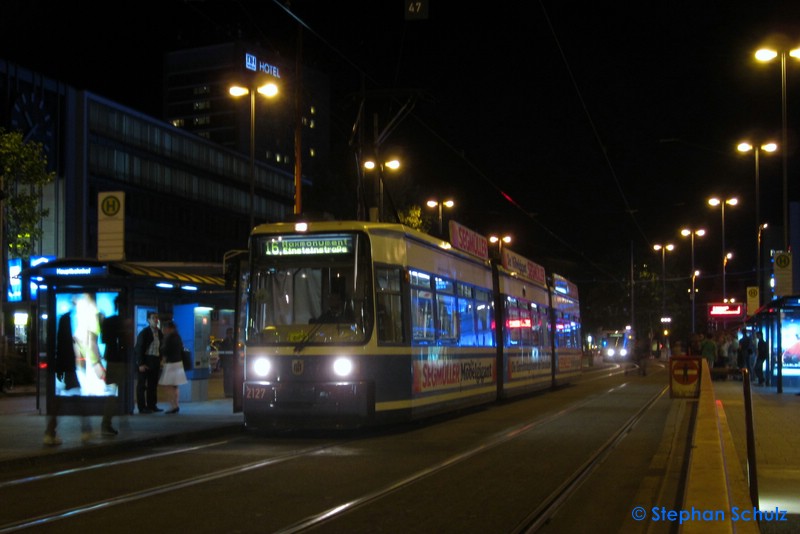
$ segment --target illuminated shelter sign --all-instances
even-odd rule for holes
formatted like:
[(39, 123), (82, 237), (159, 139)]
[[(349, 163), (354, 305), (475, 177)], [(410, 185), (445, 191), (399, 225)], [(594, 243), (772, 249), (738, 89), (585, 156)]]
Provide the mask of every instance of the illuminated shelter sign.
[(348, 235), (318, 235), (314, 236), (280, 236), (265, 240), (263, 248), (263, 256), (293, 256), (339, 254), (351, 254), (353, 250), (353, 237)]
[(91, 276), (106, 275), (108, 274), (108, 270), (106, 266), (93, 266), (87, 265), (85, 266), (62, 266), (44, 267), (39, 270), (39, 275), (44, 276), (82, 277)]

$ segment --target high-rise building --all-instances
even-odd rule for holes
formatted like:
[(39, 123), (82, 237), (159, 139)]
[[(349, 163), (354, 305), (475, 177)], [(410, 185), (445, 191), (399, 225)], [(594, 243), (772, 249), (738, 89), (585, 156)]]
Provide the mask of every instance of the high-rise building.
[[(288, 61), (277, 54), (271, 54), (258, 46), (242, 43), (217, 45), (172, 52), (166, 55), (164, 66), (164, 118), (173, 125), (223, 146), (249, 154), (251, 139), (250, 128), (254, 127), (253, 148), (254, 158), (296, 175), (296, 166), (299, 160), (303, 183), (310, 187), (317, 179), (325, 179), (329, 155), (329, 86), (327, 77), (307, 67), (296, 68), (296, 61)], [(279, 93), (272, 99), (255, 94), (253, 116), (248, 96), (236, 98), (229, 93), (230, 86), (237, 85), (252, 89), (267, 81), (275, 83)]]

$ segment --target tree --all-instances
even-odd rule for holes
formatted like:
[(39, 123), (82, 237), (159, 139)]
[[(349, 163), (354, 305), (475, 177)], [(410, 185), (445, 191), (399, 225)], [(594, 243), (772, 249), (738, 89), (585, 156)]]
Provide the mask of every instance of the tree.
[(0, 202), (3, 208), (0, 212), (0, 219), (4, 224), (0, 225), (5, 230), (0, 236), (10, 256), (27, 259), (33, 251), (36, 243), (42, 239), (41, 220), (49, 215), (49, 210), (41, 208), (42, 187), (54, 181), (55, 173), (47, 171), (47, 161), (41, 143), (24, 140), (21, 132), (7, 132), (0, 127)]
[(425, 232), (429, 232), (432, 223), (424, 217), (421, 206), (417, 205), (412, 205), (405, 209), (399, 210), (398, 215), (401, 223), (412, 228)]

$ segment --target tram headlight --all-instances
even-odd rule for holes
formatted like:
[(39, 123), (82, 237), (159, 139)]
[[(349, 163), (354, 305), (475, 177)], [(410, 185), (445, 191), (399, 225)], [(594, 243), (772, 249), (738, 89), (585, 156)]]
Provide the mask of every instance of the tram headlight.
[(624, 348), (620, 350), (620, 356), (623, 357), (627, 356), (627, 349), (624, 349)]
[(341, 357), (336, 359), (333, 363), (333, 371), (336, 376), (341, 377), (345, 377), (349, 376), (352, 372), (353, 368), (353, 363), (351, 359), (345, 357)]
[(607, 351), (607, 356), (609, 357), (613, 357), (615, 353), (615, 351), (613, 348), (609, 348)]
[(270, 373), (271, 367), (271, 363), (268, 358), (264, 357), (260, 357), (255, 360), (252, 365), (252, 369), (255, 375), (262, 378), (266, 377)]

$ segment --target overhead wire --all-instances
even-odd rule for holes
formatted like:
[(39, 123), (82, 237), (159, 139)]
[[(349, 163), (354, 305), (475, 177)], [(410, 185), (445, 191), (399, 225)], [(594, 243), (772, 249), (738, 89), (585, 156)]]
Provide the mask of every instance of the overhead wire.
[[(463, 161), (477, 176), (483, 180), (514, 208), (519, 211), (529, 220), (537, 225), (551, 238), (558, 242), (582, 260), (585, 264), (590, 265), (597, 271), (608, 277), (614, 282), (624, 286), (624, 281), (617, 275), (609, 271), (584, 254), (582, 250), (563, 238), (525, 208), (462, 153), (423, 120), (418, 114), (411, 112), (409, 116), (436, 138), (455, 155)], [(289, 6), (279, 0), (273, 0), (283, 11), (323, 44), (336, 54), (366, 79), (379, 86), (377, 81), (345, 54), (293, 12)], [(596, 139), (600, 142), (600, 137), (587, 109), (563, 51), (544, 7), (539, 1), (548, 26), (555, 40), (583, 109), (588, 118)], [(623, 192), (607, 154), (603, 151), (604, 157), (629, 214), (633, 217), (633, 212)], [(634, 223), (644, 237), (644, 233), (634, 217)]]

